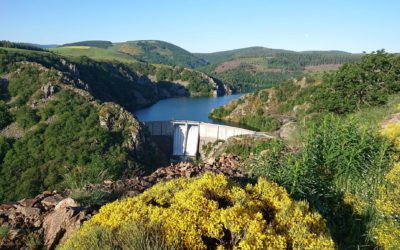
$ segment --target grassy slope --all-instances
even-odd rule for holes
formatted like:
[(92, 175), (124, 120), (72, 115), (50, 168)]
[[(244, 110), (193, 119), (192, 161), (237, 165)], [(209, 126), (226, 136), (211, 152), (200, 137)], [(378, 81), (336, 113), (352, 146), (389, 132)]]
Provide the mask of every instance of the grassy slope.
[(116, 60), (124, 62), (126, 62), (137, 61), (132, 56), (119, 52), (115, 49), (110, 48), (106, 49), (94, 47), (83, 48), (79, 48), (71, 46), (72, 47), (69, 46), (65, 47), (61, 47), (50, 49), (50, 51), (54, 52), (61, 55), (69, 56), (73, 57), (86, 56), (93, 59), (98, 60)]
[[(110, 46), (98, 46), (94, 41), (93, 43), (87, 42), (81, 42), (69, 44), (66, 46), (50, 49), (57, 53), (68, 56), (87, 56), (95, 59), (102, 60), (136, 61), (141, 61), (151, 63), (175, 65), (192, 68), (205, 65), (206, 63), (201, 59), (195, 56), (189, 52), (175, 45), (162, 41), (145, 40), (141, 41), (131, 41), (120, 43), (115, 43)], [(73, 45), (81, 45), (88, 46), (91, 48), (77, 48)]]

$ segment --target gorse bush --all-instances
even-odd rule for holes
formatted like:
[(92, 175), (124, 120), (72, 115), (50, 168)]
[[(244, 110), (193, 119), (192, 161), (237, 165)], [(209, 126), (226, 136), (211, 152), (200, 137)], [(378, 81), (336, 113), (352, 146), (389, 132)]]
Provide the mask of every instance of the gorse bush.
[(375, 203), (378, 215), (378, 221), (371, 231), (378, 245), (386, 249), (398, 249), (400, 246), (400, 164), (396, 164), (390, 172), (385, 177), (386, 181), (385, 185), (382, 185), (379, 190), (379, 196)]
[(120, 235), (121, 230), (131, 223), (137, 221), (142, 221), (150, 228), (160, 226), (161, 234), (169, 246), (190, 249), (221, 249), (225, 248), (246, 249), (333, 249), (334, 245), (330, 237), (324, 220), (319, 214), (310, 211), (307, 203), (303, 201), (297, 202), (290, 199), (285, 189), (273, 183), (261, 178), (256, 185), (248, 185), (244, 188), (234, 183), (229, 182), (224, 176), (209, 173), (200, 178), (190, 179), (181, 178), (166, 182), (159, 183), (136, 197), (118, 201), (103, 206), (97, 214), (81, 228), (79, 232), (66, 243), (65, 248), (81, 249), (80, 242), (74, 241), (78, 237), (86, 237), (93, 234), (95, 230), (113, 230), (114, 236), (127, 241), (132, 235)]
[[(378, 245), (386, 249), (398, 249), (400, 246), (400, 163), (398, 163), (385, 175), (385, 182), (379, 187), (377, 199), (376, 199), (374, 204), (376, 209), (377, 214), (375, 223), (372, 226), (372, 234)], [(400, 151), (400, 123), (391, 123), (381, 130), (382, 135), (393, 141), (396, 147), (397, 153)]]

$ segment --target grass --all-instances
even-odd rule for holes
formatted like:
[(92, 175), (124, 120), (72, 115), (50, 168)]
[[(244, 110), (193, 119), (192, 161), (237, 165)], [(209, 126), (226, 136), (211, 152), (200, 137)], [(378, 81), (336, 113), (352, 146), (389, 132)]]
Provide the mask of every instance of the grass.
[(88, 49), (92, 47), (88, 46), (63, 46), (63, 48), (78, 49)]
[(107, 49), (85, 46), (68, 46), (66, 47), (61, 47), (50, 49), (50, 51), (63, 56), (75, 57), (86, 56), (93, 59), (98, 60), (115, 60), (123, 62), (127, 62), (138, 61), (133, 57), (129, 55), (120, 52), (115, 48), (111, 47)]
[(1, 227), (0, 225), (0, 242), (8, 236), (9, 232), (9, 227), (7, 226), (2, 225)]
[(172, 249), (178, 249), (173, 247), (168, 246), (159, 227), (150, 227), (140, 222), (132, 222), (123, 226), (116, 230), (99, 226), (93, 227), (84, 235), (78, 233), (74, 234), (68, 242), (59, 249), (82, 249), (86, 250), (93, 249), (110, 249), (108, 250), (117, 249), (157, 250)]
[(353, 119), (364, 128), (376, 129), (380, 129), (380, 124), (383, 120), (387, 118), (392, 114), (400, 112), (398, 108), (400, 104), (400, 95), (391, 95), (387, 104), (382, 106), (373, 107), (365, 108), (353, 114), (350, 114), (348, 117)]

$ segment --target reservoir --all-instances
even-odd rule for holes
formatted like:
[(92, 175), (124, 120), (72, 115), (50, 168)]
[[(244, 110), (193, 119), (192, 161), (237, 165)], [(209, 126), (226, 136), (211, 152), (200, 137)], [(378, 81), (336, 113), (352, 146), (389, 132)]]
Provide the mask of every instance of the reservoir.
[(237, 99), (244, 94), (236, 94), (234, 95), (223, 96), (217, 97), (189, 97), (173, 98), (161, 100), (153, 105), (147, 108), (142, 109), (135, 112), (135, 114), (140, 121), (157, 121), (180, 120), (187, 120), (200, 121), (209, 123), (220, 124), (226, 124), (223, 122), (219, 121), (208, 118), (208, 114), (210, 113), (212, 109), (222, 106), (228, 103), (232, 100)]

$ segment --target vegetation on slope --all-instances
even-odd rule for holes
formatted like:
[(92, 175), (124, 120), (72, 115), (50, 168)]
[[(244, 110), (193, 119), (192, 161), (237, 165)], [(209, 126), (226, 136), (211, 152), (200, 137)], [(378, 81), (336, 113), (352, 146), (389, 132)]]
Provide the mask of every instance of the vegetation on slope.
[[(73, 57), (86, 56), (98, 60), (115, 60), (125, 62), (137, 61), (156, 64), (160, 64), (192, 68), (196, 68), (226, 83), (230, 83), (241, 92), (248, 92), (275, 85), (291, 77), (298, 77), (304, 72), (310, 70), (327, 70), (331, 68), (335, 69), (341, 64), (345, 62), (359, 60), (359, 56), (353, 54), (337, 51), (320, 51), (298, 52), (257, 47), (221, 52), (206, 54), (193, 54), (175, 45), (161, 41), (145, 40), (111, 44), (105, 41), (87, 41), (68, 44), (50, 50), (56, 53), (66, 56), (75, 56)], [(214, 64), (208, 65), (208, 61)]]
[(18, 43), (6, 41), (2, 40), (4, 41), (0, 41), (0, 47), (8, 48), (12, 48), (25, 49), (30, 50), (43, 51), (43, 49), (39, 47), (30, 44), (24, 43)]
[(85, 41), (70, 43), (61, 45), (63, 46), (61, 47), (79, 46), (85, 46), (94, 47), (103, 48), (105, 49), (111, 46), (112, 46), (112, 42), (108, 41), (95, 40), (91, 40), (89, 41)]
[(150, 144), (145, 144), (145, 135), (138, 121), (116, 104), (96, 102), (95, 97), (103, 101), (114, 100), (133, 108), (141, 103), (135, 103), (131, 106), (123, 102), (129, 98), (121, 93), (130, 87), (140, 90), (145, 94), (145, 86), (137, 84), (129, 78), (123, 68), (111, 63), (99, 63), (85, 58), (81, 63), (73, 64), (49, 53), (32, 51), (11, 50), (0, 50), (0, 60), (2, 80), (2, 95), (0, 114), (2, 118), (2, 128), (0, 144), (0, 201), (9, 201), (36, 195), (44, 190), (50, 190), (79, 187), (89, 183), (98, 182), (106, 178), (118, 178), (137, 175), (156, 167), (158, 160), (147, 152), (156, 153)]
[(293, 77), (297, 77), (301, 75), (305, 72), (314, 71), (324, 71), (337, 68), (340, 65), (346, 62), (358, 61), (361, 56), (339, 51), (314, 51), (298, 52), (258, 47), (252, 47), (243, 49), (204, 54), (196, 54), (199, 56), (213, 63), (202, 68), (205, 72), (226, 82), (231, 83), (243, 92), (248, 92), (276, 85), (283, 81)]
[(86, 41), (67, 44), (57, 48), (51, 49), (51, 51), (67, 56), (87, 56), (96, 59), (104, 60), (133, 61), (137, 61), (156, 64), (162, 64), (192, 68), (203, 66), (207, 64), (204, 60), (199, 58), (187, 51), (175, 45), (163, 41), (147, 40), (142, 40), (140, 41), (131, 41), (120, 43), (113, 43), (106, 41)]
[[(299, 202), (291, 200), (285, 190), (274, 183), (260, 179), (256, 185), (248, 185), (244, 188), (238, 184), (230, 182), (222, 175), (216, 175), (209, 173), (200, 178), (190, 180), (181, 178), (164, 183), (159, 183), (137, 197), (119, 201), (105, 205), (81, 230), (64, 245), (64, 249), (71, 249), (90, 248), (101, 243), (111, 247), (123, 248), (128, 246), (123, 242), (131, 242), (131, 236), (124, 233), (124, 226), (133, 222), (140, 222), (147, 227), (152, 228), (159, 226), (161, 235), (169, 247), (174, 247), (188, 249), (230, 249), (234, 248), (247, 249), (261, 249), (265, 248), (284, 249), (333, 249), (333, 242), (330, 237), (324, 221), (319, 214), (310, 212), (307, 202)], [(108, 240), (98, 237), (93, 237), (95, 232), (112, 232), (114, 240)]]
[(372, 54), (363, 56), (362, 61), (355, 63), (345, 63), (338, 71), (324, 74), (321, 78), (316, 75), (310, 75), (303, 78), (287, 81), (274, 88), (260, 91), (246, 96), (227, 105), (214, 110), (209, 116), (213, 118), (233, 121), (252, 128), (265, 131), (272, 131), (279, 128), (279, 122), (288, 119), (295, 121), (300, 121), (305, 117), (318, 113), (331, 112), (338, 114), (348, 114), (365, 108), (383, 105), (387, 103), (391, 95), (398, 93), (400, 86), (400, 77), (398, 73), (400, 66), (400, 57), (381, 51)]
[[(268, 111), (281, 117), (289, 117), (295, 121), (302, 121), (300, 136), (295, 143), (278, 139), (267, 142), (249, 144), (245, 141), (226, 147), (231, 152), (241, 152), (243, 157), (248, 160), (243, 164), (249, 173), (257, 178), (262, 177), (270, 179), (285, 187), (292, 198), (308, 200), (311, 207), (319, 211), (327, 221), (331, 234), (339, 249), (352, 249), (360, 247), (391, 249), (400, 248), (400, 221), (398, 217), (400, 204), (396, 196), (399, 192), (398, 181), (400, 177), (398, 169), (400, 128), (397, 117), (399, 101), (398, 87), (400, 83), (399, 72), (399, 57), (379, 51), (370, 55), (364, 56), (361, 62), (344, 65), (339, 71), (307, 83), (303, 81), (288, 82), (278, 87), (249, 95), (244, 99), (232, 103), (216, 112), (222, 116), (236, 114), (240, 116), (243, 111), (266, 107)], [(381, 131), (382, 120), (392, 117), (384, 126)], [(253, 112), (254, 117), (266, 116), (260, 112)], [(243, 121), (250, 120), (245, 114)]]

